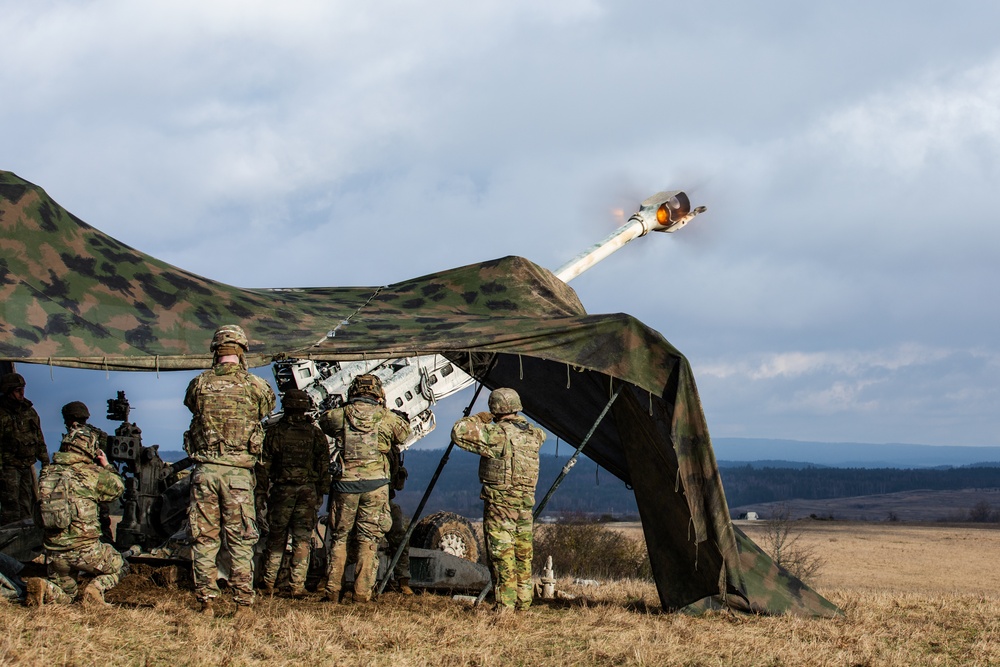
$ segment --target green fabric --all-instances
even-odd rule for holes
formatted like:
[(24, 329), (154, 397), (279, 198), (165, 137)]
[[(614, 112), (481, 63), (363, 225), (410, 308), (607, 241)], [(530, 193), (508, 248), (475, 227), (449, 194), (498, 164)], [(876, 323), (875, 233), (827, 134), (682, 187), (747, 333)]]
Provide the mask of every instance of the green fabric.
[(233, 323), (243, 326), (251, 340), (247, 361), (255, 367), (283, 357), (349, 361), (441, 353), (492, 388), (510, 386), (519, 392), (526, 414), (567, 442), (580, 443), (618, 385), (626, 388), (583, 452), (635, 489), (660, 599), (665, 608), (676, 609), (708, 596), (745, 589), (738, 549), (693, 375), (686, 359), (658, 333), (627, 314), (588, 315), (573, 290), (550, 272), (521, 257), (506, 257), (379, 287), (276, 289), (241, 289), (193, 275), (121, 244), (66, 212), (39, 188), (8, 172), (0, 172), (0, 309), (0, 359), (100, 369), (153, 370), (207, 368), (212, 364), (208, 345), (217, 326)]

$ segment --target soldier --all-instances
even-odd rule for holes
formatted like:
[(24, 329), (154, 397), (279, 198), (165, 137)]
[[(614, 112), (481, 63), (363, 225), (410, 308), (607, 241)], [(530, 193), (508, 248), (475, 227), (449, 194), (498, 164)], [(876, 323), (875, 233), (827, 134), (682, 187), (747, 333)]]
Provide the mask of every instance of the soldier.
[(330, 483), (328, 472), (330, 455), (327, 438), (308, 412), (314, 407), (307, 393), (299, 388), (286, 391), (282, 401), (284, 415), (278, 423), (268, 428), (264, 439), (262, 465), (263, 477), (257, 481), (266, 490), (270, 481), (270, 492), (268, 504), (269, 528), (262, 589), (269, 593), (273, 592), (289, 534), (292, 542), (289, 580), (293, 597), (305, 596), (305, 581), (309, 563), (312, 533), (317, 521), (318, 502), (328, 491)]
[(358, 546), (353, 599), (357, 602), (370, 602), (377, 573), (377, 548), (384, 534), (391, 526), (389, 499), (390, 464), (388, 454), (408, 440), (411, 430), (408, 422), (384, 407), (384, 393), (379, 378), (369, 373), (355, 377), (348, 391), (348, 402), (346, 406), (329, 410), (322, 415), (320, 424), (324, 432), (335, 439), (337, 452), (342, 459), (342, 471), (335, 475), (331, 490), (333, 497), (333, 510), (330, 515), (331, 543), (325, 599), (335, 602), (339, 601), (347, 558), (348, 539), (354, 528)]
[(497, 608), (529, 609), (532, 601), (533, 587), (531, 576), (532, 546), (532, 512), (539, 467), (539, 451), (546, 434), (517, 414), (523, 408), (516, 390), (500, 387), (491, 393), (488, 402), (490, 411), (460, 419), (452, 429), (452, 441), (461, 448), (480, 455), (479, 475), (482, 486), (481, 497), (484, 501), (484, 533), (489, 556)]
[(24, 395), (25, 380), (22, 375), (15, 373), (5, 373), (0, 381), (0, 457), (2, 464), (0, 474), (0, 525), (31, 517), (36, 496), (36, 472), (34, 466), (36, 460), (41, 461), (43, 468), (50, 462), (40, 425), (40, 419), (31, 402)]
[(227, 549), (231, 562), (230, 585), (233, 589), (238, 615), (244, 615), (253, 603), (253, 549), (259, 537), (254, 502), (255, 481), (254, 468), (261, 454), (264, 435), (261, 421), (274, 407), (276, 400), (273, 390), (266, 381), (248, 372), (245, 357), (249, 342), (243, 329), (236, 325), (225, 325), (215, 332), (210, 348), (214, 355), (213, 368), (193, 379), (187, 389), (184, 402), (193, 414), (189, 431), (185, 433), (185, 450), (195, 462), (191, 478), (191, 495), (188, 514), (193, 541), (192, 564), (195, 592), (202, 613), (213, 617), (213, 599), (219, 595), (217, 557), (221, 548), (221, 530), (225, 531)]
[(48, 579), (32, 578), (27, 581), (27, 605), (38, 606), (46, 602), (71, 603), (77, 592), (77, 583), (71, 573), (76, 570), (96, 576), (83, 590), (82, 599), (85, 604), (105, 606), (104, 592), (116, 585), (127, 571), (127, 561), (114, 547), (101, 541), (98, 505), (119, 498), (124, 490), (124, 483), (101, 449), (101, 432), (86, 423), (89, 411), (84, 403), (74, 402), (62, 407), (67, 421), (67, 432), (62, 440), (60, 450), (53, 457), (53, 463), (42, 470), (39, 481), (38, 521), (44, 529), (44, 546), (48, 560)]
[[(79, 401), (75, 401), (65, 405), (61, 410), (65, 426), (68, 433), (75, 425), (86, 426), (94, 432), (98, 439), (98, 447), (108, 456), (108, 434), (102, 430), (88, 423), (90, 415), (89, 410), (85, 404)], [(110, 506), (109, 502), (99, 502), (99, 524), (101, 528), (101, 540), (109, 544), (114, 543), (111, 529)]]

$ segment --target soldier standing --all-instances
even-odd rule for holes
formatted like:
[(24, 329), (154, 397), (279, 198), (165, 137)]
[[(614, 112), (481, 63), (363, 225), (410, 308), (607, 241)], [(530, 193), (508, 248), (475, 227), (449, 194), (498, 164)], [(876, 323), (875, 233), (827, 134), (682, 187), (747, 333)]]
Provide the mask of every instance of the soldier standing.
[(104, 592), (116, 585), (127, 571), (127, 561), (114, 547), (100, 540), (99, 504), (113, 501), (124, 492), (124, 483), (114, 467), (110, 465), (102, 449), (102, 432), (86, 423), (90, 411), (81, 401), (65, 405), (62, 410), (67, 422), (67, 432), (51, 464), (42, 469), (39, 482), (38, 520), (44, 531), (44, 546), (48, 559), (48, 579), (32, 578), (27, 581), (27, 603), (35, 607), (46, 602), (71, 603), (77, 592), (77, 583), (72, 574), (76, 570), (96, 576), (83, 590), (82, 597), (84, 604), (105, 605)]
[(192, 562), (195, 592), (202, 613), (213, 616), (213, 599), (219, 595), (217, 557), (221, 548), (221, 530), (225, 531), (226, 543), (231, 562), (230, 585), (233, 589), (238, 615), (245, 613), (253, 603), (253, 549), (259, 537), (254, 502), (255, 481), (254, 468), (261, 454), (264, 435), (261, 420), (273, 409), (276, 399), (273, 391), (266, 381), (248, 372), (244, 355), (248, 349), (248, 340), (242, 328), (236, 325), (225, 325), (215, 332), (211, 345), (214, 356), (213, 368), (193, 379), (187, 389), (184, 402), (193, 414), (189, 430), (185, 435), (185, 450), (195, 462), (191, 478), (191, 495), (188, 514), (193, 541)]
[(0, 451), (1, 466), (0, 471), (0, 525), (31, 517), (36, 496), (35, 460), (41, 461), (43, 468), (50, 462), (40, 425), (40, 419), (31, 402), (24, 397), (25, 379), (19, 373), (5, 373), (0, 381)]
[(484, 501), (484, 531), (493, 581), (496, 606), (526, 610), (532, 603), (533, 585), (531, 577), (532, 547), (532, 512), (539, 467), (539, 450), (545, 439), (545, 433), (517, 414), (523, 407), (515, 389), (499, 388), (491, 393), (488, 402), (490, 411), (460, 419), (452, 429), (452, 441), (461, 448), (480, 455), (479, 475), (482, 486), (481, 497)]
[(339, 601), (347, 558), (348, 539), (354, 528), (358, 546), (353, 599), (357, 602), (370, 602), (377, 573), (377, 548), (384, 534), (391, 526), (389, 503), (389, 452), (406, 442), (411, 432), (408, 422), (384, 407), (384, 392), (379, 378), (369, 373), (355, 377), (348, 391), (348, 402), (346, 406), (329, 410), (322, 415), (320, 424), (324, 432), (335, 439), (337, 449), (342, 460), (342, 470), (335, 475), (331, 488), (333, 503), (329, 529), (332, 534), (325, 599)]
[(292, 597), (305, 596), (305, 581), (309, 564), (311, 535), (317, 521), (318, 501), (327, 493), (330, 483), (328, 472), (330, 455), (327, 438), (308, 412), (314, 407), (307, 393), (299, 388), (286, 391), (282, 400), (283, 415), (280, 421), (267, 429), (263, 445), (262, 478), (257, 481), (266, 490), (270, 482), (268, 506), (269, 528), (262, 589), (267, 592), (273, 592), (289, 535), (292, 543), (289, 577)]

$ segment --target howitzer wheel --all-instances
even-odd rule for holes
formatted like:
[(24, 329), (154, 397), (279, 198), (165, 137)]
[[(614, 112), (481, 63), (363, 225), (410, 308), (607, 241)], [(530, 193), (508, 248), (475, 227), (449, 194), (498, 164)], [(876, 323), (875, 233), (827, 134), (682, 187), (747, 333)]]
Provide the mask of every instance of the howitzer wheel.
[(469, 520), (457, 514), (442, 511), (430, 515), (420, 520), (414, 528), (410, 541), (411, 546), (419, 548), (440, 550), (455, 556), (474, 562), (478, 562), (482, 551), (477, 533)]

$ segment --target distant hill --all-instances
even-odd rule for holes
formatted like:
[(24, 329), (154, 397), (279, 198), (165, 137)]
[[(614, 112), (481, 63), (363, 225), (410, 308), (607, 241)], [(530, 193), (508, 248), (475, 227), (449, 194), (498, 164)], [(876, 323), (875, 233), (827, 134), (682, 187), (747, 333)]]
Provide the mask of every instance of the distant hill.
[(956, 467), (977, 464), (1000, 466), (1000, 447), (992, 446), (973, 447), (969, 446), (937, 446), (904, 444), (842, 443), (769, 439), (737, 438), (713, 438), (713, 447), (717, 460), (725, 460), (729, 462), (754, 462), (765, 460), (797, 462), (843, 468), (927, 468), (945, 466)]
[[(726, 496), (733, 511), (798, 499), (811, 502), (829, 499), (901, 494), (922, 489), (940, 493), (972, 489), (1000, 489), (1000, 462), (1000, 447), (943, 447), (889, 444), (827, 443), (722, 438), (714, 443)], [(587, 458), (582, 456), (552, 497), (544, 513), (549, 516), (571, 514), (634, 520), (639, 516), (633, 493), (625, 484)], [(455, 447), (426, 503), (423, 516), (442, 509), (475, 518), (482, 514), (477, 473), (478, 457)], [(405, 452), (405, 465), (410, 475), (404, 490), (397, 494), (397, 500), (408, 515), (413, 514), (439, 463), (445, 450), (413, 449)], [(543, 451), (536, 499), (542, 499), (573, 450), (562, 446), (559, 457)], [(164, 460), (175, 461), (185, 456), (182, 452), (161, 451)], [(931, 515), (925, 520), (935, 520), (940, 513)]]

